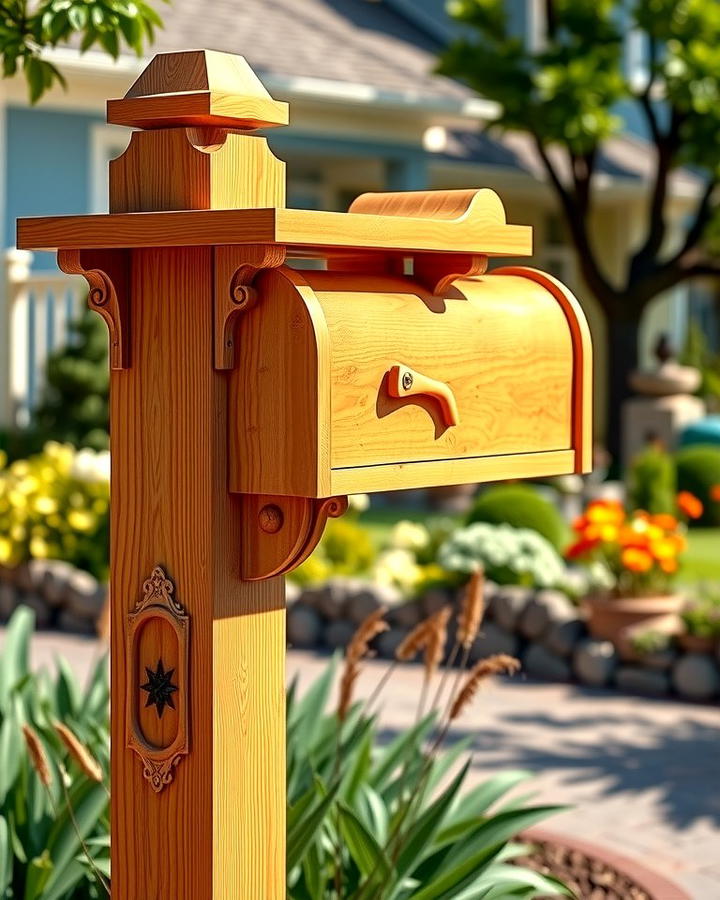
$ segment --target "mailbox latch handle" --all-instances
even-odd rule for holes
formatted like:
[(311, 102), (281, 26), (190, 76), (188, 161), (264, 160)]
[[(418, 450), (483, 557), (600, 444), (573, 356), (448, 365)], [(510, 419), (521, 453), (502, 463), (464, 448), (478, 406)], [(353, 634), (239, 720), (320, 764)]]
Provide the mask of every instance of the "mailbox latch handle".
[(431, 397), (438, 401), (446, 427), (458, 425), (460, 420), (456, 401), (452, 389), (445, 383), (422, 374), (403, 364), (396, 364), (390, 368), (388, 382), (388, 391), (391, 396), (397, 398), (404, 398), (423, 395)]

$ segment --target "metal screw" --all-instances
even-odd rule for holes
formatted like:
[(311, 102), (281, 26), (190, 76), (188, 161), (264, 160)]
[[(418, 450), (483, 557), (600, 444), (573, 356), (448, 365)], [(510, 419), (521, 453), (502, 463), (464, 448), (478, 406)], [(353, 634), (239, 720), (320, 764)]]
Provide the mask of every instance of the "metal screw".
[(406, 371), (402, 377), (402, 385), (405, 390), (409, 390), (413, 384), (413, 377), (411, 373)]

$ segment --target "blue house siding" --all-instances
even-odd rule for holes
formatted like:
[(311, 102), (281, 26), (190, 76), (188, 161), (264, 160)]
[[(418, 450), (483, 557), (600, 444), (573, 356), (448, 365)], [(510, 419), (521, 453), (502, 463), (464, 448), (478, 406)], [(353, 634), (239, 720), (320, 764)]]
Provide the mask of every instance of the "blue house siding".
[[(21, 216), (86, 213), (89, 209), (90, 197), (91, 142), (90, 135), (92, 126), (105, 121), (99, 116), (62, 110), (58, 111), (36, 108), (8, 107), (6, 117), (6, 206), (4, 228), (4, 246), (15, 245), (15, 220)], [(54, 265), (52, 254), (43, 253), (36, 256), (36, 268), (49, 269)]]

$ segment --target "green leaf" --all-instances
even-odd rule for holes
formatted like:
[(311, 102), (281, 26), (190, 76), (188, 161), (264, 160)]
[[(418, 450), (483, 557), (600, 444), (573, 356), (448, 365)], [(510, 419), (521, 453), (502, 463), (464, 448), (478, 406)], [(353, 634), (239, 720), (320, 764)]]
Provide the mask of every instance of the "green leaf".
[(396, 770), (406, 762), (408, 758), (413, 756), (428, 736), (435, 722), (436, 716), (434, 712), (427, 715), (410, 729), (402, 733), (386, 747), (380, 756), (378, 762), (374, 767), (370, 777), (370, 782), (375, 789), (382, 791), (388, 781)]
[(25, 757), (24, 744), (21, 731), (20, 702), (15, 697), (15, 701), (10, 703), (0, 727), (0, 805), (4, 803), (7, 796), (18, 776), (22, 761)]
[[(47, 845), (55, 869), (47, 889), (52, 888), (81, 848), (80, 840), (66, 803), (50, 833)], [(70, 792), (70, 803), (74, 812), (74, 818), (81, 837), (86, 838), (97, 825), (99, 819), (106, 809), (108, 802), (104, 787), (97, 783), (81, 780)]]
[(66, 660), (62, 657), (57, 657), (55, 662), (57, 667), (56, 700), (58, 717), (63, 721), (76, 718), (81, 706), (81, 690), (74, 672)]
[(412, 872), (415, 867), (431, 844), (432, 839), (442, 825), (445, 816), (452, 806), (465, 778), (470, 765), (468, 760), (448, 787), (417, 819), (408, 832), (402, 843), (402, 849), (397, 860), (397, 870), (400, 877)]
[(392, 866), (383, 849), (365, 826), (350, 808), (343, 804), (338, 804), (339, 810), (341, 832), (352, 857), (363, 875), (367, 877), (373, 873), (377, 873), (385, 885), (391, 877)]
[(53, 870), (53, 864), (46, 849), (40, 856), (33, 858), (28, 866), (25, 887), (24, 900), (34, 900), (41, 897), (51, 875)]
[(519, 888), (528, 888), (532, 891), (531, 896), (541, 895), (554, 896), (559, 895), (573, 897), (572, 891), (558, 879), (545, 875), (524, 867), (499, 864), (490, 866), (484, 874), (483, 880), (487, 880), (492, 886), (486, 895), (487, 900), (505, 900), (511, 893)]
[(13, 854), (10, 830), (7, 821), (4, 816), (0, 815), (0, 896), (5, 896), (5, 891), (12, 882), (13, 874)]
[[(328, 792), (322, 798), (306, 815), (301, 818), (287, 835), (287, 846), (286, 855), (288, 872), (301, 863), (305, 853), (317, 836), (323, 822), (334, 801), (337, 791), (337, 785)], [(318, 792), (322, 793), (322, 788), (318, 784)]]
[(532, 777), (532, 773), (526, 770), (508, 770), (492, 777), (471, 790), (463, 796), (462, 801), (450, 817), (451, 824), (474, 817), (478, 818), (511, 789)]
[(27, 675), (29, 671), (28, 661), (29, 657), (29, 641), (35, 625), (35, 613), (27, 607), (21, 606), (15, 611), (8, 624), (4, 643), (0, 657), (0, 713), (6, 711), (9, 698), (17, 683)]

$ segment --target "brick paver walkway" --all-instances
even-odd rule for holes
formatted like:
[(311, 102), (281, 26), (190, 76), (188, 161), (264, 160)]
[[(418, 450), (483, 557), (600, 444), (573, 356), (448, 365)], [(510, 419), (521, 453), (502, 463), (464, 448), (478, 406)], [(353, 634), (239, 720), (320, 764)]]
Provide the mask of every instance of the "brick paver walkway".
[[(456, 733), (475, 735), (474, 779), (510, 767), (530, 768), (538, 773), (533, 784), (539, 802), (570, 804), (573, 808), (554, 818), (548, 828), (605, 844), (680, 882), (696, 900), (720, 900), (720, 726), (718, 708), (627, 697), (613, 692), (590, 690), (564, 685), (538, 684), (519, 679), (486, 687)], [(386, 689), (383, 716), (389, 737), (413, 721), (420, 678), (419, 669), (410, 665), (397, 670)], [(44, 633), (34, 639), (33, 658), (36, 663), (51, 662), (56, 652), (66, 656), (81, 674), (87, 671), (98, 650), (93, 641)], [(288, 656), (288, 674), (300, 673), (302, 685), (321, 670), (327, 660), (294, 651)], [(359, 692), (370, 692), (384, 666), (379, 661), (367, 664), (359, 683)]]

